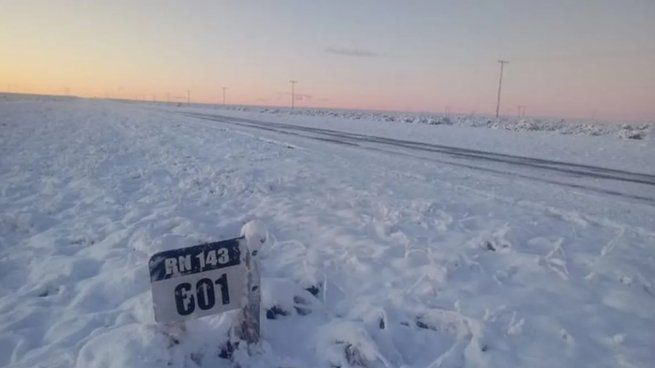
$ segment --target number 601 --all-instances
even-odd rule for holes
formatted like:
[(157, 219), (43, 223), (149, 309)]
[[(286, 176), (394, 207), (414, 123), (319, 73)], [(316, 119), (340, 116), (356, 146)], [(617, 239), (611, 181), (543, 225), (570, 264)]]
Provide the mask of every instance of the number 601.
[(230, 303), (227, 279), (227, 276), (224, 272), (219, 278), (214, 281), (208, 278), (203, 278), (197, 281), (194, 288), (190, 283), (181, 283), (175, 287), (175, 299), (177, 311), (180, 315), (186, 316), (194, 312), (196, 305), (202, 310), (207, 310), (214, 307), (216, 299), (214, 284), (219, 285), (220, 287), (221, 301), (224, 306)]

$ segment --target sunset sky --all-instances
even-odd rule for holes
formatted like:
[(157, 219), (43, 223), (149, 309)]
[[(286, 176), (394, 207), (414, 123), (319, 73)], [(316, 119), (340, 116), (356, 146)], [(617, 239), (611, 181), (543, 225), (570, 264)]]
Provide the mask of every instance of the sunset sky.
[(328, 107), (442, 112), (447, 105), (454, 112), (494, 113), (500, 57), (511, 61), (504, 70), (503, 113), (516, 114), (517, 105), (527, 105), (527, 115), (655, 121), (655, 0), (632, 1), (484, 1), (126, 1), (0, 0), (0, 91), (21, 92), (87, 96), (165, 100), (167, 95), (182, 102), (190, 89), (192, 102), (215, 103), (221, 101), (221, 86), (228, 86), (228, 104), (289, 105), (289, 79), (297, 79), (297, 106)]

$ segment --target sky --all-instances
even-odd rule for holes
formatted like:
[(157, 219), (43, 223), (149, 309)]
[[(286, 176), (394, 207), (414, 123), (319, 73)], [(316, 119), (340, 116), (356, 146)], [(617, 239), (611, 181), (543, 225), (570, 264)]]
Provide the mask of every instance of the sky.
[(292, 0), (230, 1), (102, 0), (88, 1), (52, 0), (0, 0), (0, 91), (156, 100), (185, 101), (189, 90), (192, 102), (221, 103), (224, 85), (228, 104), (287, 106), (290, 102), (290, 80), (297, 80), (295, 106), (383, 110), (444, 112), (491, 114), (495, 112), (500, 59), (510, 60), (504, 71), (501, 113), (516, 116), (518, 105), (525, 105), (529, 116), (641, 121), (655, 121), (655, 0), (534, 1), (524, 0), (472, 1), (299, 1)]

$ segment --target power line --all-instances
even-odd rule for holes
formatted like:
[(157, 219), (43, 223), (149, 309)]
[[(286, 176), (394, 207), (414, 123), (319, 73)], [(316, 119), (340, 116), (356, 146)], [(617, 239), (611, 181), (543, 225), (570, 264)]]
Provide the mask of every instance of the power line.
[(504, 65), (509, 63), (509, 61), (503, 60), (497, 60), (500, 64), (500, 72), (498, 89), (497, 98), (496, 118), (499, 118), (500, 107), (501, 95), (502, 81), (503, 75)]

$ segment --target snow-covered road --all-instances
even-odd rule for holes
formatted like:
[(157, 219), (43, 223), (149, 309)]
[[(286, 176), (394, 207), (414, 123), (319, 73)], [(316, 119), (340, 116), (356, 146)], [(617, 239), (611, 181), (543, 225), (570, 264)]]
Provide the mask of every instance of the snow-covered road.
[[(327, 142), (353, 146), (384, 153), (401, 154), (419, 159), (427, 159), (438, 163), (470, 169), (551, 183), (589, 191), (635, 199), (641, 202), (655, 203), (655, 175), (606, 168), (602, 167), (497, 153), (473, 149), (418, 142), (358, 134), (334, 130), (257, 120), (214, 114), (189, 113), (185, 115), (220, 123), (248, 127)], [(587, 185), (565, 180), (571, 176), (578, 181), (582, 177), (586, 179), (604, 179), (603, 181)], [(611, 180), (621, 185), (619, 190), (606, 189), (612, 186)], [(644, 184), (642, 186), (626, 187), (626, 183)], [(556, 180), (552, 177), (553, 172), (562, 179)], [(417, 155), (417, 152), (422, 153), (428, 152), (432, 155)], [(644, 192), (652, 196), (642, 196)], [(527, 173), (521, 173), (525, 168)]]
[(269, 226), (271, 242), (263, 252), (263, 354), (252, 359), (238, 352), (232, 358), (243, 366), (280, 367), (362, 366), (375, 367), (543, 367), (566, 366), (649, 367), (654, 360), (655, 322), (655, 214), (653, 182), (652, 143), (614, 142), (614, 137), (549, 137), (549, 143), (534, 146), (535, 139), (511, 132), (476, 135), (474, 128), (385, 126), (376, 131), (364, 122), (348, 129), (343, 121), (299, 122), (282, 114), (278, 119), (198, 108), (180, 109), (102, 101), (25, 99), (0, 102), (0, 364), (19, 367), (214, 367), (234, 364), (220, 356), (234, 312), (188, 322), (184, 331), (154, 324), (146, 260), (155, 252), (236, 236), (242, 224), (257, 217)]

